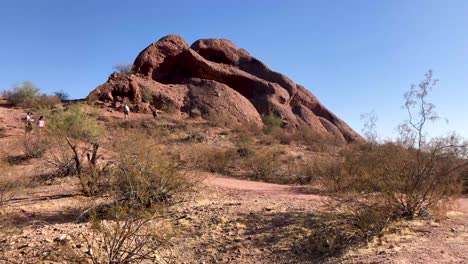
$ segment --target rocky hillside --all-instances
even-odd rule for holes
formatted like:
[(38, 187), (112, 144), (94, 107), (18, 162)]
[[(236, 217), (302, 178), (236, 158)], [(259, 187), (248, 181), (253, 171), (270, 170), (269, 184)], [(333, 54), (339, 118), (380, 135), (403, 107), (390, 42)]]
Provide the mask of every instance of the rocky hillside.
[(133, 111), (147, 111), (159, 109), (181, 114), (191, 114), (197, 108), (204, 119), (228, 121), (233, 124), (262, 124), (261, 115), (273, 114), (282, 118), (284, 128), (294, 129), (305, 127), (318, 136), (333, 138), (338, 142), (351, 142), (362, 138), (344, 122), (319, 102), (317, 98), (304, 87), (295, 83), (287, 77), (268, 68), (264, 63), (253, 57), (245, 50), (237, 47), (231, 41), (224, 39), (201, 39), (189, 46), (179, 35), (169, 35), (150, 45), (139, 54), (135, 60), (132, 74), (113, 73), (106, 83), (96, 88), (89, 96), (111, 107), (119, 107), (126, 100), (132, 101)]

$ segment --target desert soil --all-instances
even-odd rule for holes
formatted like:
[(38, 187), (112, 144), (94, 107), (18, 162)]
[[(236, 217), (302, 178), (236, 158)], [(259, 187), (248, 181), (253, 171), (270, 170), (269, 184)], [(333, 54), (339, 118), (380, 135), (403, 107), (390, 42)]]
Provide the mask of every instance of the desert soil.
[[(178, 233), (171, 241), (171, 250), (163, 250), (162, 254), (168, 256), (168, 262), (175, 263), (378, 263), (468, 263), (468, 199), (464, 198), (457, 201), (458, 206), (449, 212), (445, 220), (438, 222), (421, 220), (401, 224), (399, 231), (392, 232), (360, 248), (352, 250), (340, 259), (324, 259), (307, 253), (307, 236), (313, 232), (313, 223), (321, 211), (326, 197), (311, 193), (307, 187), (273, 184), (235, 179), (212, 174), (206, 174), (197, 194), (193, 199), (174, 207), (171, 212)], [(54, 245), (65, 243), (78, 250), (84, 246), (79, 241), (74, 239), (78, 234), (88, 232), (89, 224), (81, 222), (76, 218), (84, 206), (91, 203), (90, 199), (81, 195), (76, 178), (62, 178), (27, 188), (6, 204), (4, 209), (5, 221), (13, 225), (10, 235), (0, 240), (0, 263), (34, 263), (41, 259), (50, 258), (54, 254), (61, 255), (60, 251), (51, 252), (48, 248), (58, 249)], [(0, 141), (1, 148), (10, 147), (24, 134), (20, 119), (24, 111), (0, 106), (0, 116), (1, 126), (6, 127), (6, 133)], [(34, 160), (27, 163), (15, 165), (23, 176), (37, 171), (38, 164)], [(39, 263), (59, 263), (61, 262), (44, 261)], [(11, 153), (15, 154), (14, 147)]]

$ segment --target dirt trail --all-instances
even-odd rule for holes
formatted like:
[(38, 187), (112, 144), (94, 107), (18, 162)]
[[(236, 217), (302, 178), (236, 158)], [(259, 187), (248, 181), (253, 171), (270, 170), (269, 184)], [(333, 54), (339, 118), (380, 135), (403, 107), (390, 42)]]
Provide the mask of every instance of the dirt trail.
[(324, 200), (324, 197), (319, 195), (311, 194), (309, 190), (306, 186), (296, 186), (276, 184), (244, 180), (232, 178), (216, 175), (209, 175), (205, 178), (204, 183), (211, 186), (219, 187), (232, 190), (245, 191), (252, 193), (250, 194), (267, 195), (272, 198), (284, 198), (306, 200), (315, 200), (317, 201)]
[[(180, 225), (186, 225), (190, 235), (179, 240), (181, 259), (189, 261), (201, 256), (206, 263), (315, 263), (320, 262), (301, 253), (308, 245), (299, 243), (304, 236), (313, 231), (307, 223), (316, 216), (325, 197), (312, 193), (307, 187), (275, 184), (237, 179), (207, 173), (204, 181), (206, 192), (201, 194), (197, 202), (181, 209)], [(401, 233), (383, 238), (381, 242), (372, 244), (341, 261), (349, 263), (468, 263), (468, 198), (458, 199), (458, 206), (448, 214), (448, 219), (439, 223), (431, 221), (415, 221)], [(17, 221), (24, 224), (23, 234), (8, 239), (16, 243), (9, 246), (9, 257), (21, 256), (16, 245), (26, 245), (31, 249), (63, 234), (76, 232), (87, 228), (83, 225), (75, 223), (74, 208), (86, 203), (86, 198), (81, 196), (76, 190), (77, 183), (64, 178), (63, 181), (29, 190), (10, 203), (11, 208), (16, 214)], [(4, 107), (0, 104), (0, 127), (6, 127), (4, 137), (0, 138), (0, 147), (6, 148), (7, 144), (24, 135), (23, 125), (20, 120), (24, 110)], [(121, 113), (117, 111), (105, 113), (110, 117), (121, 118)], [(40, 221), (49, 225), (37, 227), (31, 224)], [(131, 118), (139, 119), (149, 116), (134, 114)]]

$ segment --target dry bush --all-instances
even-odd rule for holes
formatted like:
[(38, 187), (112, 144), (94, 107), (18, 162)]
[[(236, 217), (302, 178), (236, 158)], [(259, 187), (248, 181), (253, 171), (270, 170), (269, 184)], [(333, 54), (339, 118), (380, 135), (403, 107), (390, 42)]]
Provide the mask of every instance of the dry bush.
[(286, 163), (286, 175), (282, 178), (283, 183), (290, 183), (303, 185), (308, 184), (315, 182), (316, 178), (316, 171), (313, 165), (315, 163), (311, 160), (299, 160), (290, 157)]
[(339, 147), (344, 143), (335, 137), (324, 136), (316, 133), (308, 126), (303, 125), (299, 126), (295, 132), (291, 134), (291, 140), (302, 144), (308, 147), (308, 150), (315, 152), (320, 152), (335, 153)]
[(306, 246), (305, 249), (309, 254), (323, 257), (328, 257), (341, 256), (349, 250), (366, 244), (375, 237), (381, 235), (386, 229), (391, 221), (391, 216), (388, 212), (385, 207), (380, 206), (376, 207), (369, 204), (356, 203), (358, 197), (350, 196), (345, 201), (341, 200), (339, 204), (329, 205), (330, 211), (324, 213), (312, 227), (313, 231), (311, 235), (307, 237), (305, 243), (301, 242)]
[(425, 130), (427, 122), (437, 120), (438, 116), (434, 111), (434, 105), (427, 101), (427, 96), (436, 82), (433, 78), (430, 71), (419, 85), (413, 85), (409, 92), (405, 94), (405, 107), (409, 114), (409, 120), (405, 121), (399, 128), (400, 132), (398, 141), (378, 144), (374, 140), (368, 144), (350, 146), (341, 151), (340, 156), (325, 166), (316, 166), (319, 178), (330, 191), (338, 192), (361, 193), (361, 199), (372, 201), (377, 201), (381, 204), (385, 204), (393, 216), (411, 219), (420, 216), (425, 216), (435, 211), (444, 203), (449, 204), (450, 200), (460, 193), (460, 180), (462, 171), (468, 167), (468, 143), (455, 135), (444, 137), (428, 139)]
[(151, 89), (152, 88), (146, 87), (148, 86), (142, 85), (140, 84), (141, 97), (142, 101), (148, 103), (152, 103), (153, 101), (153, 93)]
[(61, 102), (62, 102), (60, 98), (55, 96), (42, 95), (40, 96), (34, 97), (33, 99), (29, 100), (22, 105), (23, 107), (37, 109), (44, 109), (51, 108), (57, 105), (61, 104)]
[(145, 210), (150, 209), (161, 204), (170, 204), (178, 202), (184, 199), (185, 195), (192, 191), (198, 179), (193, 176), (189, 178), (186, 171), (178, 161), (173, 159), (168, 153), (164, 152), (162, 148), (157, 145), (157, 141), (145, 138), (142, 134), (128, 135), (115, 144), (115, 165), (112, 173), (111, 186), (111, 191), (115, 201), (125, 204), (132, 208)]
[(168, 244), (168, 240), (173, 236), (171, 226), (160, 220), (162, 218), (154, 215), (141, 217), (136, 217), (128, 214), (124, 211), (113, 211), (112, 220), (102, 220), (93, 213), (91, 221), (91, 233), (85, 232), (79, 234), (74, 240), (83, 241), (84, 249), (70, 247), (68, 244), (62, 245), (64, 253), (60, 260), (69, 263), (86, 263), (101, 264), (106, 263), (110, 264), (125, 263), (161, 263), (163, 259), (160, 257), (159, 250)]
[(353, 193), (360, 193), (362, 198), (373, 200), (378, 199), (391, 207), (391, 212), (396, 216), (410, 218), (425, 215), (439, 206), (441, 202), (446, 201), (459, 192), (459, 174), (458, 169), (465, 164), (450, 152), (442, 154), (437, 152), (436, 142), (432, 152), (419, 153), (414, 150), (409, 150), (398, 144), (392, 143), (387, 143), (379, 145), (358, 145), (350, 146), (341, 152), (341, 156), (314, 166), (315, 172), (318, 179), (328, 191), (340, 193), (344, 192)]
[(70, 150), (68, 145), (64, 145), (61, 140), (57, 141), (51, 140), (51, 147), (50, 151), (46, 154), (45, 159), (46, 167), (52, 169), (54, 176), (59, 177), (64, 177), (74, 175), (76, 175), (76, 169), (75, 162), (73, 158), (73, 154)]
[(468, 193), (468, 167), (461, 175), (461, 181), (464, 187), (464, 192), (465, 194)]
[(197, 143), (202, 143), (207, 141), (207, 138), (205, 134), (201, 131), (193, 130), (189, 130), (188, 132), (187, 130), (187, 135), (179, 140), (180, 142)]
[(4, 204), (13, 198), (16, 194), (15, 190), (17, 186), (17, 181), (13, 180), (11, 176), (12, 175), (9, 164), (5, 162), (1, 161), (0, 162), (0, 209), (2, 208)]
[(28, 159), (33, 158), (39, 158), (43, 156), (50, 147), (49, 141), (48, 141), (46, 137), (39, 135), (34, 135), (30, 136), (26, 136), (22, 139), (21, 140), (21, 144), (24, 155), (24, 157)]
[(7, 161), (0, 160), (0, 216), (1, 214), (1, 208), (9, 201), (13, 199), (23, 190), (30, 185), (30, 180), (26, 177), (21, 177), (24, 175), (18, 175), (17, 171), (13, 170), (11, 165)]
[[(73, 173), (79, 177), (84, 195), (92, 196), (98, 194), (100, 185), (100, 177), (104, 174), (107, 165), (102, 166), (97, 163), (100, 157), (98, 150), (105, 131), (97, 122), (97, 114), (92, 108), (88, 109), (81, 105), (70, 105), (69, 107), (46, 113), (46, 117), (49, 125), (47, 131), (49, 137), (54, 139), (56, 151), (58, 149), (61, 153), (49, 155), (47, 164), (56, 170), (57, 175), (64, 175)], [(70, 168), (70, 155), (73, 161), (74, 169)], [(69, 146), (66, 151), (63, 146)]]
[(211, 146), (198, 146), (189, 153), (190, 166), (204, 171), (215, 173), (226, 174), (230, 174), (229, 168), (233, 163), (237, 156), (235, 149), (227, 149)]
[(134, 71), (133, 67), (135, 66), (132, 64), (116, 64), (113, 68), (115, 71), (121, 74), (128, 75), (132, 74)]
[(278, 175), (280, 167), (280, 163), (279, 163), (277, 155), (277, 151), (268, 149), (259, 149), (261, 150), (256, 150), (253, 154), (248, 157), (245, 163), (247, 170), (247, 177), (254, 180), (269, 181), (275, 181), (275, 179)]

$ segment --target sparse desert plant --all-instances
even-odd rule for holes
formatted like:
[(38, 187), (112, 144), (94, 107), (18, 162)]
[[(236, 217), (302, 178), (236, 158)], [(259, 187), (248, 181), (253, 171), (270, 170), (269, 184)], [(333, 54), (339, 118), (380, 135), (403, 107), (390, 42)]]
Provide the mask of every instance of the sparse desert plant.
[(113, 68), (115, 71), (119, 73), (128, 75), (133, 73), (133, 64), (116, 64)]
[(229, 174), (229, 167), (236, 157), (236, 151), (233, 149), (226, 149), (217, 147), (205, 146), (198, 146), (190, 155), (190, 161), (193, 165), (192, 166), (199, 169), (210, 172), (215, 173), (225, 174)]
[[(79, 177), (82, 187), (83, 192), (87, 195), (94, 195), (97, 193), (100, 173), (95, 173), (100, 171), (99, 167), (97, 163), (99, 156), (98, 152), (100, 145), (100, 140), (103, 136), (104, 132), (103, 128), (97, 123), (97, 115), (90, 112), (86, 112), (82, 110), (80, 105), (72, 105), (72, 106), (49, 113), (47, 117), (49, 121), (48, 132), (50, 137), (53, 137), (58, 144), (67, 145), (74, 162), (74, 170), (69, 169), (68, 158), (69, 154), (64, 153), (57, 156), (52, 156), (52, 160), (48, 163), (54, 166), (58, 173), (73, 172)], [(82, 165), (86, 158), (89, 170)]]
[(207, 141), (205, 134), (199, 131), (190, 131), (186, 137), (181, 140), (185, 142), (198, 143), (202, 143)]
[(4, 95), (9, 103), (12, 105), (17, 106), (22, 106), (27, 103), (31, 101), (36, 97), (40, 95), (40, 89), (35, 86), (31, 81), (24, 81), (21, 85), (19, 84), (15, 84), (11, 90), (5, 91)]
[(63, 90), (59, 90), (59, 91), (54, 92), (54, 96), (60, 99), (62, 102), (68, 100), (70, 97), (68, 93)]
[(331, 211), (323, 213), (312, 226), (314, 231), (306, 239), (305, 248), (310, 254), (322, 257), (339, 256), (343, 255), (348, 250), (367, 243), (375, 237), (381, 235), (388, 226), (391, 221), (389, 211), (385, 211), (385, 207), (373, 207), (369, 204), (355, 204), (359, 197), (348, 197), (349, 200), (330, 206)]
[(0, 215), (2, 214), (1, 209), (5, 203), (15, 198), (25, 187), (29, 186), (30, 180), (26, 177), (20, 177), (23, 175), (18, 175), (18, 173), (13, 170), (10, 164), (2, 159), (0, 162)]
[(461, 175), (461, 181), (463, 185), (464, 189), (464, 193), (468, 193), (468, 167)]
[(250, 179), (256, 180), (269, 181), (273, 181), (278, 174), (280, 165), (279, 164), (277, 154), (274, 150), (270, 150), (257, 150), (247, 159), (246, 163), (248, 170), (247, 174)]
[(426, 74), (426, 79), (416, 86), (412, 86), (410, 90), (405, 96), (405, 106), (409, 114), (409, 120), (400, 126), (400, 137), (397, 143), (390, 142), (379, 144), (356, 145), (345, 149), (338, 160), (334, 162), (321, 174), (332, 183), (330, 188), (336, 191), (344, 191), (361, 193), (363, 199), (376, 200), (386, 204), (394, 216), (412, 219), (416, 217), (426, 215), (437, 208), (442, 203), (448, 203), (453, 196), (460, 192), (460, 174), (467, 166), (468, 144), (460, 138), (454, 135), (439, 138), (427, 139), (425, 132), (427, 122), (437, 120), (438, 116), (434, 111), (434, 105), (427, 101), (427, 97), (436, 82), (432, 78), (432, 71)]
[(68, 258), (77, 262), (89, 261), (94, 264), (101, 264), (106, 263), (110, 264), (117, 263), (159, 263), (161, 259), (158, 253), (159, 249), (168, 244), (168, 241), (172, 235), (171, 231), (171, 227), (161, 221), (159, 217), (153, 215), (141, 217), (137, 217), (132, 215), (128, 215), (124, 212), (118, 212), (113, 216), (112, 220), (104, 220), (94, 217), (91, 220), (92, 225), (91, 230), (91, 234), (82, 232), (81, 237), (85, 242), (84, 243), (87, 248), (86, 252), (79, 250), (69, 250)]
[(283, 176), (285, 183), (291, 183), (303, 185), (312, 183), (316, 180), (316, 176), (312, 161), (306, 161), (296, 160), (293, 158), (286, 162), (286, 171), (287, 175)]
[(270, 113), (262, 116), (262, 120), (264, 125), (264, 128), (263, 129), (266, 134), (269, 134), (276, 131), (281, 130), (281, 128), (283, 124), (283, 120), (278, 116), (271, 112)]
[(0, 209), (3, 207), (4, 203), (8, 201), (13, 198), (15, 194), (14, 190), (16, 186), (15, 182), (11, 177), (10, 167), (8, 163), (3, 161), (0, 161)]
[(30, 108), (38, 110), (52, 108), (55, 106), (60, 104), (61, 102), (60, 98), (59, 98), (55, 96), (51, 96), (43, 94), (43, 95), (38, 96), (33, 98), (33, 99), (26, 102), (21, 106), (25, 107)]
[(29, 159), (32, 158), (39, 158), (43, 156), (46, 152), (49, 149), (50, 145), (46, 137), (45, 136), (37, 135), (32, 135), (30, 136), (25, 136), (25, 137), (21, 139), (21, 144), (24, 154), (25, 158)]
[(111, 187), (111, 191), (116, 201), (138, 210), (150, 210), (162, 204), (171, 204), (176, 203), (184, 199), (186, 194), (192, 191), (197, 181), (196, 176), (188, 177), (187, 173), (177, 161), (173, 159), (152, 141), (141, 137), (141, 135), (131, 135), (117, 143), (115, 150), (116, 154), (115, 161), (115, 167), (112, 174)]
[(142, 101), (148, 103), (152, 103), (153, 99), (153, 93), (150, 88), (149, 88), (145, 86), (140, 86), (141, 89), (141, 93)]

